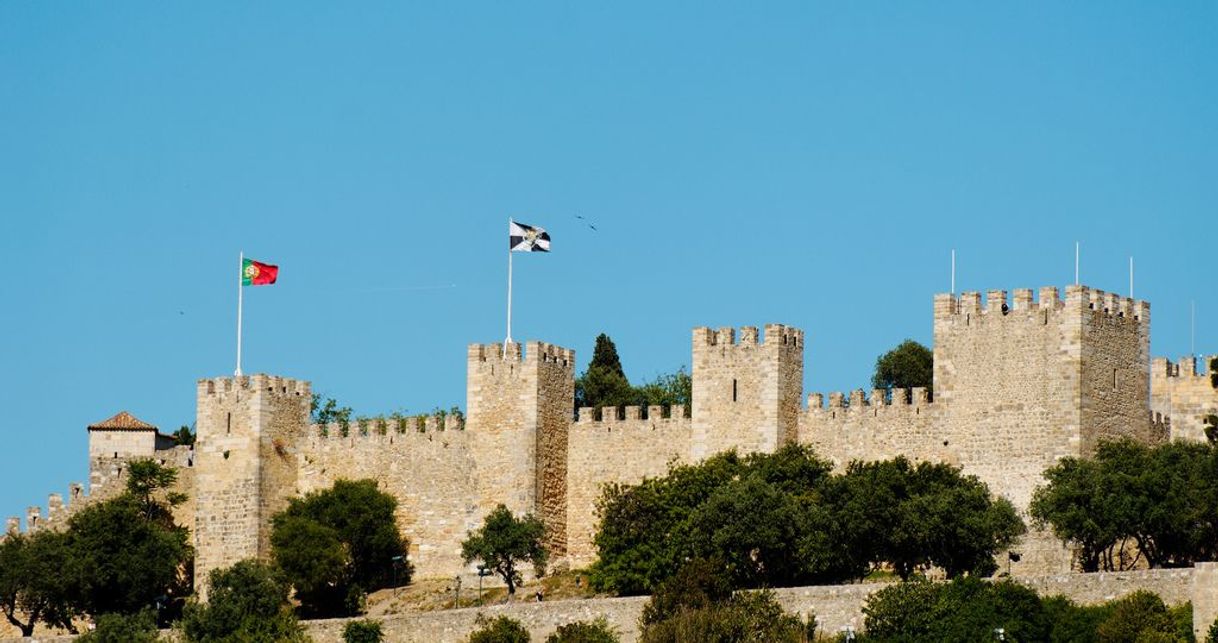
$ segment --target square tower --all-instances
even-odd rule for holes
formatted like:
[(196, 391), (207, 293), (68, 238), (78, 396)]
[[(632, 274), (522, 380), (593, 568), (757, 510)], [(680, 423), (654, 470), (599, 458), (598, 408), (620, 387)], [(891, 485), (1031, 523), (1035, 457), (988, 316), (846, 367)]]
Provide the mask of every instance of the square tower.
[(742, 327), (738, 344), (734, 328), (722, 328), (717, 331), (704, 327), (694, 328), (692, 355), (692, 436), (691, 458), (696, 461), (725, 450), (736, 449), (742, 453), (775, 451), (781, 446), (795, 441), (802, 394), (804, 336), (801, 330), (779, 324), (767, 324), (762, 339), (756, 327)]
[(199, 380), (197, 392), (195, 579), (196, 591), (205, 592), (207, 577), (211, 570), (226, 567), (246, 558), (265, 560), (270, 558), (270, 520), (273, 515), (287, 506), (289, 498), (296, 494), (297, 468), (293, 444), (306, 431), (311, 401), (311, 390), (308, 382), (260, 374), (251, 376)]
[(1035, 487), (1042, 483), (1041, 473), (1061, 457), (1090, 455), (1103, 437), (1149, 437), (1149, 304), (1081, 286), (1069, 286), (1062, 302), (1055, 287), (1042, 288), (1036, 302), (1030, 289), (1016, 290), (1010, 303), (1005, 290), (988, 291), (984, 305), (979, 292), (936, 295), (934, 307), (934, 403), (945, 407), (944, 445), (957, 454), (962, 465), (1021, 508), (1026, 508)]
[(566, 488), (568, 429), (573, 420), (575, 355), (573, 350), (532, 340), (522, 354), (520, 343), (469, 345), (467, 364), (467, 426), (474, 461), (477, 467), (477, 501), (479, 515), (485, 515), (501, 503), (517, 515), (531, 513), (539, 517), (546, 526), (546, 546), (554, 557), (564, 555), (566, 548)]

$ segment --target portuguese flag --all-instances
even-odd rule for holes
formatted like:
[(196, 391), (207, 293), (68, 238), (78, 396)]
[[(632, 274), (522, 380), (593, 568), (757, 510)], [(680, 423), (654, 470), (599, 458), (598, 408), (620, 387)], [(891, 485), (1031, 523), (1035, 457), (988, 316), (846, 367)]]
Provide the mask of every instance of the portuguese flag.
[(244, 259), (242, 267), (241, 280), (243, 286), (271, 285), (276, 282), (278, 271), (278, 266), (263, 263), (249, 259)]

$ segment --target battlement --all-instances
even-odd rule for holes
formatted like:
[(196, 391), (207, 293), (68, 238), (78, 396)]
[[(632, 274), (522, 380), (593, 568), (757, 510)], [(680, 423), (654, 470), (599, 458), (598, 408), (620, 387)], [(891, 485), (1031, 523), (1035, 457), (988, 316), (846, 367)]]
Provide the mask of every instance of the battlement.
[(693, 343), (695, 350), (700, 346), (745, 347), (775, 345), (803, 349), (804, 335), (802, 330), (781, 324), (765, 324), (764, 329), (764, 337), (760, 335), (757, 327), (751, 326), (740, 327), (738, 343), (735, 327), (723, 327), (716, 330), (706, 327), (698, 327), (693, 330)]
[(198, 379), (198, 392), (200, 396), (208, 396), (236, 391), (256, 391), (268, 393), (273, 395), (307, 397), (311, 397), (311, 383), (307, 381), (265, 374), (256, 374), (245, 376), (233, 376)]
[[(626, 406), (620, 416), (618, 407), (582, 407), (578, 409), (576, 424), (585, 425), (597, 423), (604, 424), (612, 424), (624, 421), (652, 421), (689, 419), (685, 416), (685, 405), (664, 406), (660, 405), (652, 405), (647, 407), (631, 406)], [(645, 407), (646, 415), (642, 414)]]
[(309, 424), (307, 434), (324, 438), (337, 439), (378, 436), (410, 435), (462, 431), (465, 427), (465, 419), (456, 414), (447, 414), (443, 417), (429, 414), (425, 415), (391, 417), (361, 418), (346, 424), (335, 422), (324, 424)]
[(1152, 358), (1151, 378), (1157, 379), (1168, 378), (1197, 379), (1208, 378), (1213, 374), (1208, 365), (1218, 359), (1218, 355), (1210, 355), (1208, 356), (1189, 356), (1181, 357), (1178, 362), (1173, 362), (1163, 357)]
[(21, 518), (15, 516), (6, 518), (4, 534), (0, 534), (0, 541), (5, 534), (12, 535), (23, 533), (30, 533), (46, 529), (62, 527), (66, 522), (68, 517), (85, 506), (93, 496), (85, 496), (84, 491), (84, 486), (78, 482), (69, 483), (68, 494), (68, 503), (65, 503), (63, 495), (57, 492), (48, 493), (47, 510), (45, 516), (40, 506), (28, 506), (25, 515), (25, 527), (23, 531)]
[(538, 341), (528, 341), (523, 352), (521, 343), (515, 342), (508, 343), (470, 344), (468, 348), (468, 361), (473, 362), (522, 362), (539, 361), (543, 363), (554, 363), (566, 368), (574, 369), (575, 361), (574, 350)]
[(1032, 289), (1015, 289), (1010, 299), (1006, 290), (990, 290), (986, 292), (984, 302), (979, 291), (965, 291), (958, 296), (948, 293), (936, 294), (934, 301), (935, 320), (958, 320), (962, 317), (966, 324), (974, 320), (1006, 318), (1011, 319), (1034, 319), (1046, 324), (1052, 314), (1064, 311), (1080, 312), (1084, 310), (1090, 310), (1111, 318), (1130, 319), (1140, 323), (1149, 323), (1149, 303), (1081, 285), (1071, 285), (1066, 288), (1065, 299), (1061, 300), (1058, 287), (1043, 287), (1039, 289), (1038, 297), (1034, 299)]
[(856, 389), (847, 394), (842, 392), (832, 392), (827, 395), (828, 406), (825, 405), (826, 395), (822, 393), (810, 393), (807, 398), (807, 412), (828, 412), (836, 410), (859, 409), (869, 408), (878, 411), (882, 409), (903, 410), (919, 407), (925, 407), (933, 405), (928, 390), (924, 387), (915, 387), (910, 389), (894, 389), (890, 397), (886, 389), (873, 389), (869, 399), (862, 389)]

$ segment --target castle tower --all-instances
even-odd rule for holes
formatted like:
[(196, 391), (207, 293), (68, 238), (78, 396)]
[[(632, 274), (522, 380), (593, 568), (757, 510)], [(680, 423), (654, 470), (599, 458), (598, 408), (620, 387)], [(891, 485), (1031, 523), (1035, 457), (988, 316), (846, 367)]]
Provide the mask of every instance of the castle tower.
[(804, 336), (801, 330), (779, 324), (767, 324), (764, 337), (760, 339), (757, 327), (743, 327), (737, 344), (733, 327), (714, 331), (706, 327), (694, 328), (692, 356), (692, 457), (695, 461), (734, 447), (742, 453), (775, 451), (778, 447), (796, 441), (802, 392)]
[(269, 559), (270, 518), (287, 506), (287, 499), (296, 493), (297, 465), (292, 451), (295, 438), (304, 432), (310, 411), (311, 391), (308, 382), (260, 374), (227, 378), (204, 379), (198, 382), (197, 397), (195, 573), (196, 591), (204, 592), (210, 570), (226, 567), (246, 558)]
[(573, 417), (575, 356), (573, 350), (539, 342), (528, 342), (522, 355), (520, 343), (470, 345), (468, 350), (467, 397), (467, 428), (474, 460), (477, 464), (477, 501), (479, 515), (485, 515), (501, 502), (516, 514), (531, 513), (540, 517), (547, 529), (547, 547), (553, 556), (565, 555), (566, 548), (566, 489), (568, 430)]
[(1151, 372), (1151, 400), (1152, 410), (1170, 420), (1170, 432), (1172, 440), (1206, 442), (1204, 417), (1218, 414), (1218, 382), (1212, 379), (1213, 368), (1206, 367), (1218, 359), (1218, 354), (1199, 359), (1195, 356), (1187, 356), (1174, 363), (1164, 358), (1153, 358)]
[(1081, 286), (1069, 286), (1064, 301), (1059, 300), (1057, 288), (1042, 288), (1036, 302), (1030, 289), (1016, 290), (1010, 303), (1004, 290), (988, 291), (984, 308), (978, 292), (936, 295), (934, 307), (934, 404), (944, 406), (954, 443), (946, 447), (959, 455), (960, 462), (992, 487), (1004, 490), (1017, 507), (1026, 508), (1035, 487), (1042, 483), (1041, 472), (1061, 457), (1089, 455), (1101, 438), (1125, 435), (1152, 440), (1149, 412), (1149, 304)]

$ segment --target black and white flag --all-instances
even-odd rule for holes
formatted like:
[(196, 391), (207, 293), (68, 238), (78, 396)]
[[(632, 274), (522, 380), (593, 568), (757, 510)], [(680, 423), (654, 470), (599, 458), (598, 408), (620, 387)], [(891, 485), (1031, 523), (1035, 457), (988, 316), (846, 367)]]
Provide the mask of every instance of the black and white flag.
[(550, 238), (548, 234), (543, 228), (526, 225), (511, 221), (509, 225), (510, 245), (510, 252), (550, 252)]

